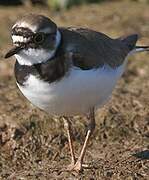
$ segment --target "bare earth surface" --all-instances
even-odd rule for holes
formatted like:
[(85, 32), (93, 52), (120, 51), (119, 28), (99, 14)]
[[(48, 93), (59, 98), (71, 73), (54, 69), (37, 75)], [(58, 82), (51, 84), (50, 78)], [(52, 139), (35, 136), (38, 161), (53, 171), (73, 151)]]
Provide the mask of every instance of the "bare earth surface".
[[(85, 159), (92, 167), (91, 169), (86, 169), (79, 175), (68, 172), (63, 172), (60, 170), (70, 163), (70, 157), (66, 134), (63, 128), (63, 124), (62, 120), (49, 118), (48, 115), (32, 106), (22, 95), (17, 88), (15, 84), (15, 80), (13, 74), (13, 68), (14, 60), (4, 60), (3, 55), (11, 45), (10, 38), (10, 30), (13, 23), (22, 15), (29, 12), (36, 12), (48, 15), (61, 26), (83, 26), (104, 32), (112, 37), (117, 37), (126, 34), (134, 33), (139, 33), (141, 37), (139, 44), (149, 44), (149, 4), (142, 3), (128, 2), (120, 3), (105, 3), (98, 5), (83, 6), (74, 8), (66, 12), (54, 13), (47, 9), (39, 8), (32, 9), (29, 7), (8, 8), (0, 7), (0, 100), (0, 179), (7, 179), (14, 180), (27, 179), (31, 180), (38, 179), (44, 180), (49, 179), (56, 180), (67, 179), (104, 180), (111, 179), (115, 180), (119, 179), (138, 180), (149, 180), (149, 53), (144, 53), (136, 55), (129, 59), (127, 69), (117, 86), (109, 103), (104, 108), (97, 112), (96, 121), (97, 126), (87, 151)], [(86, 122), (83, 118), (77, 117), (73, 123), (76, 154), (79, 154), (86, 132)]]

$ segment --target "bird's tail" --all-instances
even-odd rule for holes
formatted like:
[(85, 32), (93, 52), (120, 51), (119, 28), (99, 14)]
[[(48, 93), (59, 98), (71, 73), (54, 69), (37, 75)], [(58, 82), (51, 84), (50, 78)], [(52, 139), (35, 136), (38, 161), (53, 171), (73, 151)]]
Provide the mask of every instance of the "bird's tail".
[(132, 54), (139, 52), (149, 51), (149, 46), (138, 46), (136, 45), (138, 38), (138, 34), (133, 34), (131, 35), (130, 35), (126, 37), (120, 37), (119, 39), (123, 42), (124, 42), (127, 47), (128, 47), (129, 51), (129, 55)]
[(134, 51), (139, 52), (149, 51), (149, 46), (135, 46)]
[(149, 46), (135, 46), (128, 54), (128, 56), (130, 56), (137, 53), (142, 52), (149, 51)]

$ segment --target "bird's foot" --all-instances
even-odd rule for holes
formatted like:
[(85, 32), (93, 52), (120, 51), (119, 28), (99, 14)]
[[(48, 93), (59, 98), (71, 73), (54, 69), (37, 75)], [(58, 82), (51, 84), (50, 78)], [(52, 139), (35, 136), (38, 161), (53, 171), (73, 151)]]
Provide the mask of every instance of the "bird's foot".
[(71, 171), (75, 165), (74, 161), (73, 163), (72, 161), (71, 164), (69, 164), (66, 168), (67, 171)]
[(79, 161), (75, 162), (77, 163), (71, 163), (69, 166), (68, 164), (67, 171), (74, 171), (78, 173), (81, 172), (83, 167), (81, 162)]
[(69, 165), (66, 167), (62, 169), (61, 169), (59, 173), (66, 172), (71, 172), (75, 175), (77, 175), (83, 171), (83, 169), (90, 169), (94, 167), (90, 164), (85, 164), (79, 161), (75, 162), (77, 163), (73, 162)]
[(83, 164), (82, 162), (78, 161), (75, 163), (71, 163), (71, 164), (67, 166), (67, 171), (74, 171), (78, 173), (79, 173), (84, 169), (89, 169), (93, 167), (89, 164)]

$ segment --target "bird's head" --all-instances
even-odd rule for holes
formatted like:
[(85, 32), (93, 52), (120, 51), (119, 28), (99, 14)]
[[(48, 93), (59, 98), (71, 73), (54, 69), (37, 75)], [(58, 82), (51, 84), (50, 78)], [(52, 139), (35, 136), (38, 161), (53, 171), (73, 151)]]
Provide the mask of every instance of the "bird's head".
[(48, 18), (44, 16), (40, 15), (31, 14), (26, 16), (25, 16), (15, 23), (13, 27), (12, 28), (12, 35), (13, 47), (6, 53), (5, 58), (8, 58), (14, 55), (20, 64), (25, 65), (30, 65), (44, 62), (48, 60), (53, 57), (60, 43), (61, 37), (61, 35), (55, 23), (53, 22)]

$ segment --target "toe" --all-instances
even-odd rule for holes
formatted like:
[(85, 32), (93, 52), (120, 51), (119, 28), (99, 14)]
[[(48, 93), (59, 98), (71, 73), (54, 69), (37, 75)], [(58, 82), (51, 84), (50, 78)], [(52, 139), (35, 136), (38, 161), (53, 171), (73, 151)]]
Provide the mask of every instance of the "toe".
[(73, 168), (73, 171), (79, 172), (78, 173), (82, 171), (82, 164), (79, 160), (78, 163), (77, 161)]

